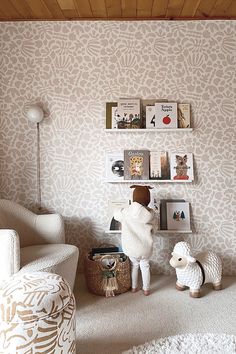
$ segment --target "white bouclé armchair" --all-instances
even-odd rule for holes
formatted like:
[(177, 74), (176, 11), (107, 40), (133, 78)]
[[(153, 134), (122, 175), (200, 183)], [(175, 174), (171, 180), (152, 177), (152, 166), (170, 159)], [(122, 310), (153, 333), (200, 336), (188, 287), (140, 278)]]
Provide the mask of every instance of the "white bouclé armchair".
[(12, 201), (0, 199), (0, 282), (17, 272), (21, 273), (37, 272), (41, 271), (55, 273), (66, 279), (72, 290), (74, 285), (79, 254), (79, 250), (76, 246), (65, 244), (64, 223), (62, 217), (58, 214), (53, 214), (37, 215), (20, 205)]

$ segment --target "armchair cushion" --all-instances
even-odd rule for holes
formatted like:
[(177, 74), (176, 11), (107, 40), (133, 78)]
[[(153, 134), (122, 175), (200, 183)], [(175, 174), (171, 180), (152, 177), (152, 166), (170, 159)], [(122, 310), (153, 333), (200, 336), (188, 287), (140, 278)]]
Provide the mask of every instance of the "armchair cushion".
[(20, 252), (21, 258), (21, 266), (20, 273), (37, 272), (39, 271), (48, 272), (59, 274), (67, 280), (72, 290), (74, 285), (74, 284), (79, 252), (77, 247), (72, 245), (64, 244), (49, 244), (45, 245), (41, 245), (31, 246), (21, 248)]
[(0, 281), (19, 271), (20, 273), (41, 271), (57, 273), (65, 278), (73, 290), (79, 253), (78, 247), (65, 244), (65, 239), (64, 224), (62, 216), (58, 214), (46, 214), (38, 215), (13, 201), (0, 199), (0, 228), (5, 229), (0, 232)]

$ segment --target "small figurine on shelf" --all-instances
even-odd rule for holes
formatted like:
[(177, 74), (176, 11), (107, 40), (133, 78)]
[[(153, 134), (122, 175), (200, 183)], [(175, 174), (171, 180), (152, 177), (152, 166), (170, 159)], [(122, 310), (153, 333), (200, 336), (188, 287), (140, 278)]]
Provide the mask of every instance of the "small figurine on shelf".
[(121, 223), (122, 227), (121, 239), (123, 252), (129, 257), (132, 265), (131, 275), (132, 281), (132, 292), (136, 292), (138, 289), (138, 278), (139, 266), (141, 271), (143, 284), (143, 292), (146, 296), (150, 294), (150, 270), (149, 259), (152, 253), (153, 242), (152, 231), (153, 226), (152, 223), (154, 219), (154, 211), (148, 207), (150, 200), (150, 190), (153, 187), (147, 186), (134, 185), (129, 188), (134, 188), (133, 195), (133, 202), (128, 206), (114, 212), (114, 218)]
[(172, 258), (170, 260), (170, 265), (176, 269), (177, 280), (176, 285), (176, 289), (181, 291), (186, 289), (188, 286), (190, 289), (190, 296), (195, 298), (200, 297), (200, 287), (205, 283), (212, 283), (214, 290), (221, 290), (222, 264), (220, 259), (217, 254), (211, 251), (203, 252), (197, 255), (196, 258), (191, 255), (191, 249), (189, 243), (181, 241), (176, 244), (173, 250), (172, 254)]

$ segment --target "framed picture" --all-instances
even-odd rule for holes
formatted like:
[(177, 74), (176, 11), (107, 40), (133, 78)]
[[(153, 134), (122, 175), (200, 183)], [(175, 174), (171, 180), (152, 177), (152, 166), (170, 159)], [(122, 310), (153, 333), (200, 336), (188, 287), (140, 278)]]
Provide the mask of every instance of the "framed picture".
[(167, 212), (167, 230), (190, 230), (190, 207), (188, 202), (172, 202), (166, 204)]
[(163, 230), (167, 230), (167, 203), (177, 203), (181, 202), (182, 203), (186, 201), (183, 199), (161, 199), (160, 202), (160, 229)]
[(122, 181), (124, 178), (124, 153), (122, 152), (107, 152), (106, 155), (106, 180), (109, 181)]
[(118, 118), (117, 113), (117, 102), (107, 102), (106, 105), (106, 129), (117, 129)]
[(191, 153), (171, 153), (170, 164), (171, 180), (194, 180), (193, 165), (193, 154)]

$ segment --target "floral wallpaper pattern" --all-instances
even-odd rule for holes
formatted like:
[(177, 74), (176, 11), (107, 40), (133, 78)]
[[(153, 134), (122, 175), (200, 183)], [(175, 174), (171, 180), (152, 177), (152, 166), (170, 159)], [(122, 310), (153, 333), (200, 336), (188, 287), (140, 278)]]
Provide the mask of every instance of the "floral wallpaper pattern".
[[(183, 198), (191, 203), (191, 221), (193, 233), (189, 235), (155, 236), (152, 260), (152, 272), (168, 274), (173, 271), (169, 265), (170, 254), (175, 243), (184, 239), (189, 241), (196, 252), (206, 249), (213, 249), (223, 258), (224, 274), (236, 274), (235, 164), (236, 149), (235, 86), (236, 21), (190, 21), (174, 22), (154, 21), (98, 22), (12, 22), (0, 23), (0, 192), (0, 197), (16, 201), (36, 211), (37, 190), (36, 185), (36, 125), (27, 121), (25, 114), (28, 104), (39, 103), (46, 112), (46, 117), (40, 125), (41, 182), (43, 212), (60, 212), (65, 219), (67, 241), (78, 246), (81, 252), (80, 263), (81, 271), (83, 255), (92, 247), (104, 243), (119, 244), (120, 236), (104, 234), (108, 221), (107, 207), (109, 199), (131, 198), (130, 184), (110, 184), (105, 182), (105, 152), (134, 148), (161, 149), (169, 152), (185, 151), (194, 153), (195, 181), (191, 184), (152, 184), (157, 198)], [(105, 102), (114, 101), (120, 97), (161, 98), (191, 104), (193, 133), (152, 133), (110, 134), (105, 131)]]

